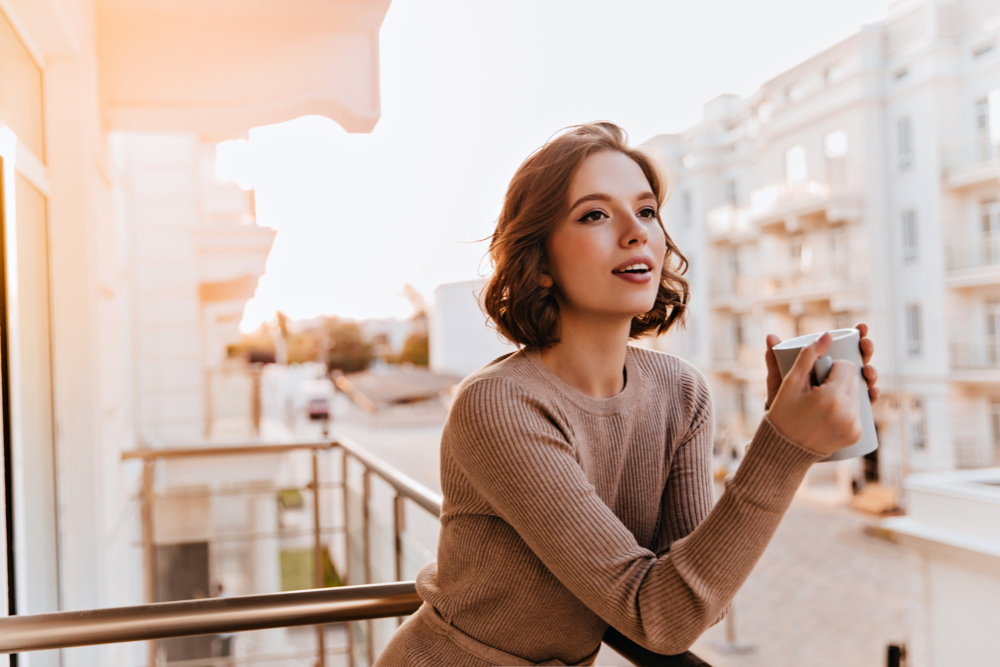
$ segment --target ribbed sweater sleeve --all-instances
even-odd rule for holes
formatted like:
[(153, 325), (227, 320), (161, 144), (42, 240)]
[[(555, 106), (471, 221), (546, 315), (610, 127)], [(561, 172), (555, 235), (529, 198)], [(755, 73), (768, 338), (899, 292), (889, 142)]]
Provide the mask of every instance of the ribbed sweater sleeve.
[[(449, 453), (467, 478), (498, 515), (510, 525), (558, 580), (596, 614), (634, 641), (656, 652), (670, 654), (684, 652), (706, 628), (718, 619), (763, 552), (809, 465), (819, 458), (783, 438), (766, 419), (761, 425), (741, 467), (720, 501), (700, 525), (660, 556), (641, 545), (597, 494), (577, 459), (571, 441), (545, 403), (505, 376), (479, 379), (462, 390), (452, 408)], [(702, 428), (685, 444), (693, 449), (711, 446), (711, 428)], [(694, 476), (690, 482), (701, 488), (705, 482)]]
[(688, 391), (693, 412), (688, 430), (673, 455), (662, 498), (660, 513), (660, 524), (656, 542), (656, 554), (663, 555), (675, 541), (690, 534), (706, 517), (714, 504), (711, 467), (713, 435), (713, 419), (711, 398), (704, 378), (697, 371), (691, 373), (693, 381)]

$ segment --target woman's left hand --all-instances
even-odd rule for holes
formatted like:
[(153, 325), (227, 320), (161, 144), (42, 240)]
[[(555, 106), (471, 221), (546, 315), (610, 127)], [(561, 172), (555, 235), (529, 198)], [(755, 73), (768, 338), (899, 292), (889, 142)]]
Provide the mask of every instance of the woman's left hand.
[[(869, 363), (874, 353), (874, 343), (867, 337), (868, 327), (866, 323), (860, 323), (855, 326), (860, 331), (860, 348), (862, 356), (863, 366), (862, 372), (867, 384), (870, 398), (873, 403), (878, 399), (880, 392), (876, 385), (878, 374), (876, 368)], [(769, 409), (781, 384), (782, 376), (774, 353), (772, 348), (782, 341), (776, 334), (768, 334), (766, 339), (767, 349), (765, 357), (767, 368), (767, 400), (765, 404), (765, 410)]]

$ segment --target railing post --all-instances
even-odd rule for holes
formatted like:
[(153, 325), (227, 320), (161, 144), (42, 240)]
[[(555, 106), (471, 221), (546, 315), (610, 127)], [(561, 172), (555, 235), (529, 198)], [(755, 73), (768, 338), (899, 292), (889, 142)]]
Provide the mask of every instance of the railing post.
[[(321, 539), (320, 506), (320, 486), (319, 481), (318, 450), (314, 448), (312, 452), (312, 474), (313, 508), (314, 558), (314, 588), (320, 588), (324, 587), (322, 544)], [(321, 624), (316, 626), (317, 640), (317, 667), (325, 667), (326, 662), (325, 637), (325, 626)]]
[[(153, 488), (155, 480), (155, 459), (146, 459), (143, 464), (141, 495), (141, 533), (143, 553), (144, 573), (147, 603), (156, 603), (156, 563), (154, 542), (153, 509)], [(149, 640), (148, 645), (148, 667), (157, 667), (157, 640)]]
[(403, 545), (403, 534), (405, 530), (405, 498), (400, 494), (397, 491), (394, 498), (393, 513), (395, 557), (395, 573), (396, 581), (403, 581), (404, 560)]
[[(370, 518), (371, 488), (371, 476), (369, 468), (365, 465), (362, 479), (363, 485), (362, 505), (363, 527), (363, 556), (365, 584), (372, 584)], [(374, 664), (374, 639), (373, 635), (374, 623), (369, 619), (367, 623), (366, 644), (369, 665)]]
[[(340, 446), (342, 457), (342, 469), (341, 473), (342, 481), (343, 528), (344, 544), (344, 569), (341, 574), (344, 585), (350, 585), (350, 522), (348, 474), (349, 460), (348, 450)], [(348, 644), (348, 667), (355, 667), (353, 634), (350, 623), (345, 624)]]
[[(393, 511), (394, 540), (395, 554), (395, 577), (396, 581), (403, 581), (404, 562), (403, 541), (403, 534), (405, 530), (405, 499), (397, 490), (394, 496)], [(397, 619), (397, 625), (402, 624), (403, 620), (401, 617)]]

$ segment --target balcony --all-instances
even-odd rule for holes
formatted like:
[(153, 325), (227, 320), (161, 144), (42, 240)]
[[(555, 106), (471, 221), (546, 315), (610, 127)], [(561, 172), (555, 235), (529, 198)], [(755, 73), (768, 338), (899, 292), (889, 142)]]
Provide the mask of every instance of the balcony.
[(1000, 384), (1000, 340), (992, 341), (966, 342), (952, 343), (950, 347), (950, 368), (952, 381), (970, 384), (983, 384), (987, 385)]
[(777, 307), (797, 303), (828, 301), (832, 312), (843, 312), (864, 310), (867, 302), (865, 296), (865, 276), (862, 268), (842, 257), (834, 258), (808, 259), (804, 256), (797, 261), (770, 264), (768, 269), (761, 275), (761, 286), (756, 301), (766, 307)]
[(730, 203), (710, 209), (706, 214), (706, 218), (708, 237), (711, 242), (736, 242), (751, 237), (755, 231), (753, 227), (749, 208), (735, 206)]
[(1000, 176), (1000, 164), (997, 160), (997, 151), (995, 146), (990, 140), (988, 133), (983, 133), (972, 140), (955, 142), (945, 147), (942, 152), (942, 181), (945, 188), (957, 190), (988, 184), (996, 185)]
[(753, 381), (761, 379), (761, 373), (763, 358), (760, 348), (752, 345), (734, 343), (727, 340), (718, 340), (713, 344), (712, 357), (712, 370), (719, 373), (741, 381)]
[(757, 295), (760, 283), (759, 277), (752, 275), (735, 275), (729, 272), (712, 275), (710, 286), (710, 292), (713, 307), (739, 311), (748, 310), (751, 302)]
[(1000, 233), (985, 233), (973, 240), (954, 243), (946, 247), (946, 283), (948, 287), (958, 289), (1000, 285)]
[(759, 229), (783, 224), (786, 232), (796, 231), (800, 227), (799, 218), (821, 214), (829, 222), (848, 222), (860, 220), (863, 215), (864, 200), (861, 192), (841, 183), (828, 183), (810, 180), (801, 182), (782, 181), (753, 191), (750, 196), (749, 214), (752, 221)]

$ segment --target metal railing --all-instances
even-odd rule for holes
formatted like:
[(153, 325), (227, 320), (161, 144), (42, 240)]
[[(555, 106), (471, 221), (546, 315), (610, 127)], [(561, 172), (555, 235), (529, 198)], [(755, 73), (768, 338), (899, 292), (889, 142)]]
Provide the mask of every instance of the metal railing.
[[(140, 494), (143, 551), (148, 604), (134, 606), (0, 618), (0, 654), (126, 642), (149, 641), (149, 667), (160, 664), (155, 640), (313, 625), (317, 628), (316, 665), (327, 664), (323, 629), (327, 624), (344, 623), (362, 632), (348, 631), (347, 664), (372, 664), (377, 654), (372, 624), (376, 620), (398, 618), (415, 612), (421, 603), (412, 581), (403, 581), (404, 561), (405, 501), (409, 501), (436, 518), (440, 518), (442, 498), (350, 440), (342, 437), (334, 441), (147, 449), (124, 452), (123, 459), (142, 461), (143, 471)], [(286, 592), (161, 602), (154, 602), (156, 587), (154, 488), (155, 468), (158, 461), (292, 453), (305, 450), (311, 453), (311, 481), (308, 487), (313, 497), (314, 589)], [(324, 588), (321, 509), (319, 452), (336, 450), (342, 452), (340, 490), (342, 494), (344, 555), (343, 579), (357, 585)], [(372, 476), (384, 482), (392, 491), (392, 566), (395, 582), (374, 583)], [(604, 638), (604, 643), (640, 667), (680, 667), (688, 665), (708, 665), (690, 653), (674, 656), (656, 655), (611, 629)], [(361, 525), (352, 527), (349, 470), (352, 463), (361, 467), (360, 517)], [(360, 528), (359, 543), (351, 545), (352, 528)], [(351, 551), (360, 552), (360, 559), (351, 560)]]
[[(436, 518), (440, 515), (441, 497), (403, 474), (346, 437), (331, 441), (302, 441), (274, 444), (148, 448), (124, 452), (123, 460), (140, 460), (144, 466), (139, 494), (146, 601), (151, 604), (157, 603), (157, 580), (155, 506), (167, 496), (155, 494), (156, 465), (161, 462), (219, 458), (229, 459), (300, 452), (310, 453), (310, 480), (303, 489), (311, 496), (312, 586), (319, 589), (325, 585), (324, 555), (333, 551), (323, 538), (331, 533), (340, 534), (342, 559), (337, 570), (342, 581), (352, 584), (370, 584), (388, 580), (403, 581), (405, 513), (407, 500)], [(382, 481), (393, 493), (391, 514), (393, 563), (390, 571), (376, 578), (373, 565), (372, 527), (375, 523), (372, 508), (372, 477)], [(377, 652), (374, 624), (369, 619), (364, 625), (352, 624), (348, 627), (347, 648), (349, 664), (371, 664)], [(342, 453), (339, 482), (323, 485), (321, 478), (320, 454), (326, 451)], [(325, 491), (340, 491), (340, 525), (323, 529), (324, 503), (321, 499)], [(316, 625), (317, 665), (326, 665), (326, 638), (323, 625)], [(360, 488), (354, 489), (349, 482), (351, 468), (360, 468)], [(160, 665), (155, 642), (150, 642), (148, 664)], [(383, 630), (383, 635), (391, 631), (388, 627)]]
[(391, 583), (257, 595), (157, 603), (149, 605), (8, 617), (0, 620), (0, 654), (104, 644), (307, 625), (335, 623), (406, 615), (414, 612), (421, 604), (413, 582)]
[(1000, 265), (1000, 233), (987, 232), (978, 235), (971, 240), (953, 243), (946, 247), (946, 269), (952, 271), (979, 267)]

